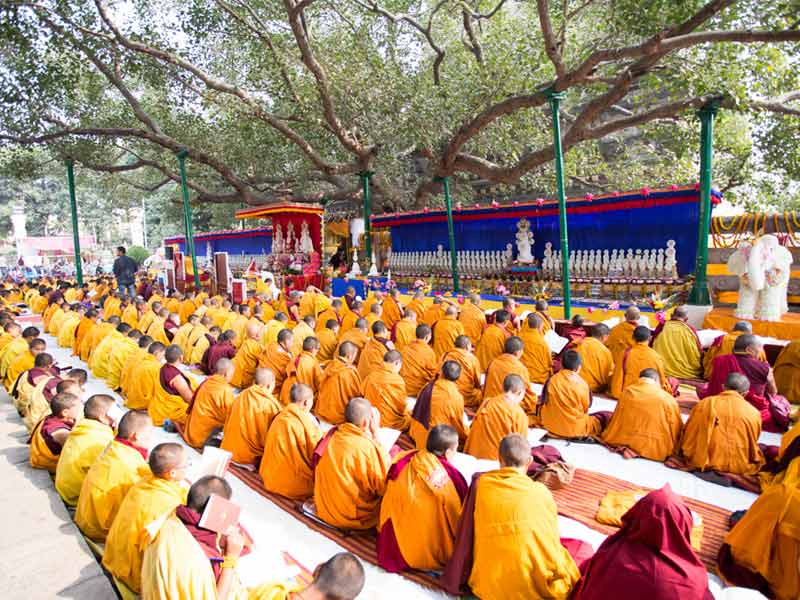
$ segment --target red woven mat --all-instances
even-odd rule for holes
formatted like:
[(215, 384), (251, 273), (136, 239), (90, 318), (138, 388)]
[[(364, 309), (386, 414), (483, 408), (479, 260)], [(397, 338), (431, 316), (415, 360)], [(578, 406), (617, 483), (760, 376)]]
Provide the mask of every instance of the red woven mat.
[[(607, 475), (582, 469), (576, 469), (573, 481), (566, 487), (552, 492), (558, 507), (559, 514), (578, 521), (595, 530), (607, 535), (617, 532), (617, 528), (599, 523), (595, 518), (601, 499), (610, 491), (649, 490), (649, 488), (635, 485)], [(716, 570), (718, 552), (728, 531), (730, 511), (691, 499), (683, 498), (686, 505), (701, 516), (703, 520), (703, 535), (699, 557), (710, 571)]]

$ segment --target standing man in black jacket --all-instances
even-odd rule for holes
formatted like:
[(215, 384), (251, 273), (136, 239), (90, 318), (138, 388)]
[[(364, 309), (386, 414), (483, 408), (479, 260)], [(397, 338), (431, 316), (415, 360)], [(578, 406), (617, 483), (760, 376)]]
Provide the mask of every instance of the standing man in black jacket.
[(117, 256), (113, 265), (113, 272), (117, 282), (118, 290), (126, 293), (131, 298), (136, 297), (135, 286), (135, 274), (138, 269), (138, 265), (133, 259), (126, 255), (126, 248), (120, 245), (116, 250)]

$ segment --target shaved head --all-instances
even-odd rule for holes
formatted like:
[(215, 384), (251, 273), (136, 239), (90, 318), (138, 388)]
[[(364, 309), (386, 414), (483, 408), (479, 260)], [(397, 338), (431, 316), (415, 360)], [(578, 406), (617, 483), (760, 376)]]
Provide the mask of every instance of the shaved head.
[(107, 415), (108, 411), (115, 403), (114, 399), (110, 396), (105, 394), (95, 394), (90, 397), (85, 404), (84, 409), (84, 414), (86, 418), (98, 420)]
[(647, 342), (650, 338), (652, 334), (650, 329), (646, 326), (639, 326), (634, 329), (633, 335), (633, 339), (638, 343), (642, 343)]
[(320, 345), (319, 340), (313, 336), (309, 336), (304, 339), (302, 346), (302, 350), (305, 351), (310, 352), (314, 350), (319, 349)]
[(680, 306), (675, 309), (673, 313), (673, 317), (683, 320), (688, 319), (689, 314), (687, 306)]
[(526, 385), (523, 379), (519, 375), (515, 374), (509, 374), (504, 378), (503, 385), (503, 391), (507, 393), (509, 392), (517, 394), (526, 391)]
[(737, 332), (748, 333), (752, 333), (752, 326), (749, 322), (745, 321), (739, 321), (733, 326), (733, 331)]
[(85, 384), (88, 378), (87, 370), (82, 369), (71, 369), (66, 375), (67, 380), (70, 380), (81, 385)]
[(515, 354), (524, 350), (524, 344), (521, 338), (516, 336), (512, 336), (505, 341), (504, 348), (504, 352), (507, 354)]
[(459, 440), (457, 432), (451, 425), (441, 424), (432, 428), (428, 434), (426, 445), (426, 449), (430, 452), (439, 457), (443, 457), (448, 450), (453, 449), (457, 449)]
[(448, 360), (444, 362), (441, 370), (443, 378), (449, 381), (457, 381), (461, 374), (461, 367), (459, 363), (452, 360)]
[(51, 413), (57, 416), (59, 415), (64, 411), (82, 403), (80, 399), (77, 395), (70, 393), (64, 392), (56, 394), (51, 400), (50, 405)]
[(310, 386), (302, 383), (294, 383), (290, 389), (290, 402), (294, 404), (302, 404), (313, 400), (313, 391)]
[(645, 378), (650, 379), (660, 384), (660, 378), (659, 374), (657, 370), (652, 368), (648, 368), (643, 370), (639, 374), (639, 378)]
[(212, 494), (228, 499), (232, 497), (232, 489), (229, 483), (223, 478), (213, 475), (207, 475), (197, 480), (191, 487), (188, 492), (186, 505), (193, 510), (202, 515)]
[(263, 387), (267, 387), (271, 384), (274, 385), (275, 381), (275, 375), (271, 369), (262, 367), (256, 369), (254, 375), (254, 382), (258, 385)]
[(233, 361), (230, 359), (224, 357), (217, 360), (215, 367), (215, 374), (226, 376), (230, 371), (232, 373), (234, 368)]
[(248, 338), (252, 339), (256, 339), (260, 336), (261, 326), (259, 323), (249, 322), (246, 327), (246, 334)]
[(527, 439), (521, 435), (517, 434), (510, 434), (503, 438), (499, 447), (499, 455), (501, 463), (505, 466), (514, 467), (518, 468), (527, 466), (531, 458), (531, 448)]
[(735, 372), (728, 375), (725, 384), (725, 389), (728, 390), (737, 392), (744, 396), (749, 392), (750, 386), (749, 379), (744, 374)]
[(347, 422), (360, 427), (370, 418), (372, 407), (369, 401), (360, 397), (356, 397), (349, 401), (345, 410), (345, 419)]
[(625, 317), (626, 321), (638, 321), (641, 315), (639, 310), (636, 306), (631, 306), (626, 309), (625, 313)]
[(315, 572), (315, 578), (312, 585), (323, 597), (329, 600), (354, 600), (361, 592), (364, 586), (365, 576), (363, 567), (359, 561), (352, 553), (341, 553), (334, 556), (326, 562), (320, 565)]
[(146, 410), (130, 410), (123, 415), (118, 426), (118, 437), (128, 440), (135, 434), (147, 431), (152, 425), (152, 421)]
[(402, 360), (402, 356), (400, 352), (396, 350), (388, 350), (384, 355), (382, 360), (386, 363), (395, 363)]
[(470, 347), (471, 341), (469, 337), (465, 335), (458, 335), (454, 341), (454, 347), (462, 349), (467, 349)]
[(736, 338), (733, 348), (734, 352), (743, 352), (751, 348), (760, 350), (762, 348), (762, 344), (755, 335), (745, 333)]
[(163, 443), (154, 447), (150, 453), (148, 461), (151, 470), (154, 475), (162, 476), (171, 470), (181, 466), (185, 459), (185, 451), (182, 445), (175, 443)]
[(338, 353), (339, 357), (355, 357), (357, 351), (357, 347), (353, 342), (345, 341), (340, 345)]
[(372, 334), (375, 336), (384, 336), (388, 334), (388, 330), (385, 324), (381, 321), (375, 321), (372, 326)]
[(445, 315), (449, 316), (454, 317), (458, 316), (458, 308), (452, 305), (448, 305), (448, 306), (445, 311)]

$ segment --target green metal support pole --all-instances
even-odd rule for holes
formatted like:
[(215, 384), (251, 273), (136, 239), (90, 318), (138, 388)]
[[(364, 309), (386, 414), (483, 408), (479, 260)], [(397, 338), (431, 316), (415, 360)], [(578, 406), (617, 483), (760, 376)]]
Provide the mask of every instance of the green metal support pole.
[(707, 283), (708, 245), (711, 213), (711, 198), (713, 147), (713, 128), (714, 118), (718, 109), (718, 101), (713, 100), (700, 109), (698, 115), (701, 121), (700, 193), (700, 214), (698, 234), (698, 243), (695, 267), (695, 281), (689, 297), (689, 303), (696, 305), (710, 305), (711, 301)]
[(563, 154), (561, 140), (559, 110), (560, 102), (564, 97), (563, 93), (551, 90), (548, 95), (552, 116), (553, 140), (559, 214), (560, 243), (562, 258), (562, 282), (564, 313), (564, 319), (571, 319), (571, 295), (569, 265), (569, 253), (565, 190), (563, 168)]
[(364, 202), (363, 208), (365, 247), (366, 258), (369, 268), (372, 263), (371, 215), (370, 182), (370, 178), (375, 174), (370, 171), (365, 171), (358, 173), (362, 179), (363, 194)]
[(448, 233), (452, 280), (454, 293), (460, 292), (459, 276), (458, 272), (457, 255), (454, 230), (454, 226), (452, 212), (452, 203), (450, 193), (448, 177), (444, 177), (435, 179), (443, 184), (447, 215)]
[(192, 218), (191, 207), (189, 203), (189, 197), (185, 166), (185, 160), (188, 154), (186, 150), (181, 150), (177, 155), (179, 162), (179, 167), (181, 179), (183, 203), (186, 239), (186, 246), (191, 254), (195, 288), (196, 292), (200, 290), (200, 282), (193, 236)]
[(75, 266), (76, 270), (76, 277), (78, 285), (83, 285), (82, 262), (81, 257), (78, 222), (76, 197), (75, 192), (74, 169), (74, 165), (72, 160), (66, 160), (68, 183), (70, 202), (73, 237)]

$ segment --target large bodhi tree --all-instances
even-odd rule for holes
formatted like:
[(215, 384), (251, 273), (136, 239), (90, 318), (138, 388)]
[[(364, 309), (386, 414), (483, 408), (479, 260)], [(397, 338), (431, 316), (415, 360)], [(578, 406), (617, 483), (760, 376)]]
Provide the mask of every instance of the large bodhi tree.
[(782, 127), (796, 130), (800, 111), (800, 2), (796, 0), (471, 0), (190, 0), (183, 2), (143, 0), (0, 0), (0, 145), (46, 145), (52, 153), (147, 192), (179, 181), (175, 152), (188, 151), (189, 181), (195, 202), (261, 204), (287, 197), (297, 201), (360, 198), (358, 173), (371, 170), (379, 206), (385, 210), (425, 204), (447, 176), (462, 193), (497, 184), (502, 189), (545, 189), (553, 151), (547, 102), (549, 92), (565, 92), (562, 144), (569, 157), (567, 173), (575, 181), (598, 186), (684, 178), (695, 170), (693, 112), (714, 98), (732, 114), (722, 122), (746, 141), (730, 145), (730, 187), (740, 184), (750, 156), (749, 128), (761, 132), (755, 139), (770, 144)]

